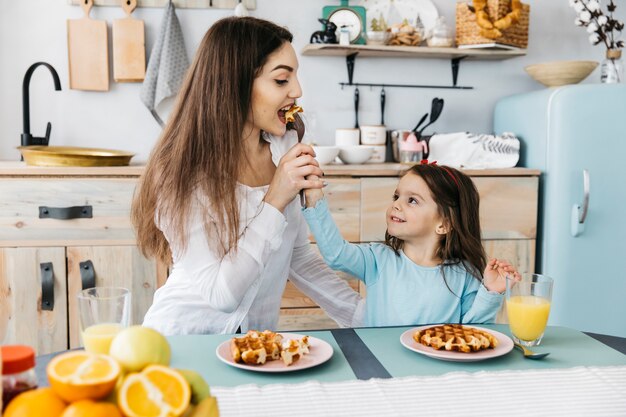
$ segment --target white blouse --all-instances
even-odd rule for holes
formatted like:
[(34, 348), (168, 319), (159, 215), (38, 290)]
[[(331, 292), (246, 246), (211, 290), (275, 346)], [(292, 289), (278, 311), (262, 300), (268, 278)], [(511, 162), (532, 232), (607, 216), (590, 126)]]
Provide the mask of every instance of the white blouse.
[[(295, 198), (285, 209), (283, 213), (263, 201), (269, 186), (251, 187), (239, 184), (237, 190), (240, 207), (241, 233), (236, 253), (232, 252), (222, 259), (212, 249), (203, 227), (202, 217), (205, 204), (198, 200), (192, 207), (188, 230), (188, 245), (184, 252), (172, 246), (173, 268), (164, 286), (156, 291), (152, 305), (145, 316), (143, 325), (153, 328), (166, 335), (220, 333), (235, 333), (239, 326), (243, 333), (250, 329), (277, 329), (281, 298), (288, 278), (303, 292), (321, 306), (330, 317), (343, 327), (359, 326), (363, 314), (364, 300), (328, 267), (319, 255), (312, 250), (308, 236), (308, 229), (300, 208), (299, 198)], [(263, 138), (269, 142), (273, 163), (278, 165), (280, 158), (298, 141), (295, 132), (290, 131), (281, 139), (266, 134)], [(169, 242), (172, 238), (166, 221), (161, 221), (160, 226)]]

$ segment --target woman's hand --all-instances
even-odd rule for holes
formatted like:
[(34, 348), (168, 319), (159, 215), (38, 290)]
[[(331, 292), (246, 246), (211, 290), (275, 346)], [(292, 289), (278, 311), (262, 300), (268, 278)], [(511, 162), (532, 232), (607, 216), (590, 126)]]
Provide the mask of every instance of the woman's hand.
[(500, 293), (504, 292), (506, 289), (506, 280), (507, 276), (517, 281), (521, 281), (521, 276), (513, 266), (506, 260), (501, 260), (494, 258), (489, 260), (483, 275), (483, 283), (488, 290)]
[[(314, 159), (315, 153), (311, 146), (300, 143), (298, 143), (289, 150), (281, 159), (271, 182), (264, 201), (270, 204), (282, 212), (284, 209), (302, 189), (322, 189), (323, 183), (319, 178), (323, 177), (323, 172), (319, 167), (319, 163)], [(316, 179), (306, 179), (310, 175), (317, 177)]]

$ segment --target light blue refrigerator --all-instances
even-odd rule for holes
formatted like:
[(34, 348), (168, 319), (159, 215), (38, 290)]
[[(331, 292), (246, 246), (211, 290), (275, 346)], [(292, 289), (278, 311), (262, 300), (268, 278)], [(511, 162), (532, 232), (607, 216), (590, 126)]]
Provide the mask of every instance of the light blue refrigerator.
[(497, 134), (507, 131), (516, 133), (523, 143), (519, 166), (541, 169), (539, 208), (539, 221), (536, 271), (555, 278), (549, 324), (571, 327), (579, 330), (626, 337), (626, 84), (589, 84), (559, 87), (507, 97), (497, 103), (494, 116), (494, 129)]

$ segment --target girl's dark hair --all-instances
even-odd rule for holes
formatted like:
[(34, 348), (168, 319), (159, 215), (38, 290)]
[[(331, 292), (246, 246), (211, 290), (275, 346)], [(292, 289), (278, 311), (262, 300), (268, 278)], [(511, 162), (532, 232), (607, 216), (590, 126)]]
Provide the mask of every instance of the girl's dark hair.
[[(482, 281), (482, 273), (486, 266), (486, 256), (481, 241), (481, 233), (479, 215), (479, 194), (474, 184), (470, 178), (455, 168), (430, 164), (418, 164), (405, 171), (404, 175), (414, 174), (420, 177), (425, 181), (438, 208), (439, 213), (448, 228), (448, 233), (442, 236), (437, 255), (443, 262), (442, 266), (446, 265), (462, 263), (467, 270), (478, 279)], [(397, 253), (404, 246), (404, 241), (386, 233), (384, 242)]]
[[(189, 216), (196, 192), (209, 198), (197, 202), (203, 204), (203, 225), (207, 236), (213, 232), (217, 238), (209, 239), (217, 246), (216, 250), (223, 255), (236, 248), (240, 234), (240, 219), (236, 194), (237, 180), (244, 157), (241, 140), (245, 122), (250, 110), (253, 83), (270, 55), (294, 38), (288, 30), (268, 21), (250, 17), (232, 17), (219, 20), (205, 34), (181, 88), (169, 121), (151, 154), (133, 202), (131, 216), (137, 235), (137, 242), (143, 254), (167, 262), (171, 261), (170, 246), (157, 225), (157, 217), (165, 220), (172, 235), (172, 244), (182, 250), (186, 249)], [(215, 217), (211, 219), (208, 213), (213, 213)]]

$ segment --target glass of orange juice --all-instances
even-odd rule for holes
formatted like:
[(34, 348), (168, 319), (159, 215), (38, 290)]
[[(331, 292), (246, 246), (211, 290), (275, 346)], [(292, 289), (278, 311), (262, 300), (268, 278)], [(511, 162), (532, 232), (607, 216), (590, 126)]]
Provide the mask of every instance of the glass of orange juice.
[(550, 311), (553, 283), (553, 279), (545, 275), (522, 273), (520, 282), (508, 278), (506, 284), (506, 306), (510, 329), (515, 343), (530, 347), (540, 344), (546, 327)]
[(78, 295), (78, 303), (81, 338), (85, 350), (96, 353), (108, 354), (112, 340), (119, 331), (130, 325), (131, 304), (131, 294), (128, 289), (119, 287), (96, 287), (82, 290)]

